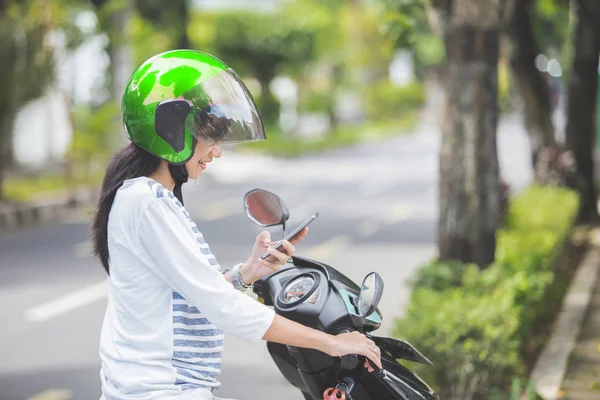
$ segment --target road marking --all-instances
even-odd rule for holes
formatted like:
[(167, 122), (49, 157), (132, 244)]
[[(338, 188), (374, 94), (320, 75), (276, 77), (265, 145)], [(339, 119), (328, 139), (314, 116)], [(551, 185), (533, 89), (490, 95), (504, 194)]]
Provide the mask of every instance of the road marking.
[(349, 235), (340, 235), (332, 238), (322, 243), (311, 248), (306, 252), (306, 257), (319, 260), (324, 260), (330, 257), (339, 251), (339, 250), (350, 242), (351, 238)]
[(371, 220), (368, 220), (363, 222), (358, 226), (357, 235), (360, 237), (366, 237), (374, 235), (377, 232), (381, 229), (382, 224)]
[(72, 397), (72, 393), (70, 390), (60, 389), (50, 389), (45, 391), (27, 399), (28, 400), (70, 400)]
[(201, 217), (201, 221), (214, 221), (228, 217), (233, 215), (243, 210), (243, 205), (241, 201), (231, 199), (220, 202), (212, 204), (202, 208)]
[(90, 241), (85, 241), (87, 242), (78, 243), (73, 246), (73, 253), (76, 258), (85, 258), (93, 256), (92, 251), (92, 247)]
[(386, 224), (391, 225), (396, 224), (405, 220), (414, 212), (410, 207), (405, 204), (395, 204), (391, 209), (386, 220)]
[(30, 322), (43, 322), (55, 317), (61, 315), (92, 303), (103, 298), (107, 295), (107, 282), (104, 280), (98, 283), (82, 288), (56, 299), (26, 310), (24, 314), (25, 319)]

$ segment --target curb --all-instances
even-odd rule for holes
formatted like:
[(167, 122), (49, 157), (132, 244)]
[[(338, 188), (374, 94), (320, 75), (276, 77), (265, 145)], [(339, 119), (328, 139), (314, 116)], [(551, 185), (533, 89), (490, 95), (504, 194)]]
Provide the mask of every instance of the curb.
[(23, 228), (43, 225), (53, 223), (61, 222), (69, 218), (83, 205), (94, 203), (98, 198), (99, 191), (96, 187), (92, 189), (80, 190), (71, 197), (64, 195), (59, 198), (50, 200), (40, 201), (24, 204), (11, 205), (0, 208), (0, 233), (7, 232)]
[(566, 371), (571, 353), (577, 340), (597, 281), (600, 274), (600, 230), (594, 229), (590, 234), (590, 246), (578, 268), (569, 286), (556, 321), (556, 326), (537, 361), (531, 374), (531, 380), (538, 395), (545, 400), (558, 400), (560, 396), (560, 390)]

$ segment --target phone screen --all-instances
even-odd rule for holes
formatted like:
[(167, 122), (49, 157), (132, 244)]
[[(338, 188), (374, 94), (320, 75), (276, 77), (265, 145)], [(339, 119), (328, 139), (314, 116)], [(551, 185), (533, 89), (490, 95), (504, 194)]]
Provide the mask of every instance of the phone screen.
[[(288, 240), (288, 241), (292, 240), (296, 236), (307, 226), (311, 223), (319, 216), (319, 212), (317, 212), (309, 218), (300, 225), (286, 236), (284, 240)], [(281, 249), (283, 240), (281, 240), (273, 247), (277, 250)], [(266, 253), (260, 258), (265, 259), (270, 255), (267, 251)]]

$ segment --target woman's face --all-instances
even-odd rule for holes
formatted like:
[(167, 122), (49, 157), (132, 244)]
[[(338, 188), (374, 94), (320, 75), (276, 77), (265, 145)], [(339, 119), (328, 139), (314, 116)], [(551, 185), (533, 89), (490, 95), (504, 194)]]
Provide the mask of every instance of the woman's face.
[(194, 155), (185, 165), (190, 179), (196, 179), (202, 171), (206, 169), (208, 164), (215, 158), (221, 157), (222, 153), (221, 144), (218, 142), (213, 144), (209, 144), (199, 139), (196, 144)]

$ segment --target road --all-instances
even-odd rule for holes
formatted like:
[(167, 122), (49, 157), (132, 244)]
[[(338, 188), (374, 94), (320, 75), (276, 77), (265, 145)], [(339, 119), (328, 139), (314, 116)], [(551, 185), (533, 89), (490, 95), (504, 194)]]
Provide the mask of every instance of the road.
[[(417, 266), (434, 256), (437, 206), (437, 151), (439, 147), (439, 133), (436, 127), (424, 124), (413, 134), (363, 146), (288, 161), (249, 157), (228, 153), (208, 168), (214, 168), (213, 173), (185, 187), (186, 205), (222, 265), (231, 266), (247, 257), (255, 236), (262, 230), (243, 215), (242, 198), (246, 191), (258, 187), (278, 193), (290, 209), (292, 227), (316, 210), (322, 215), (311, 226), (309, 236), (297, 248), (297, 254), (322, 260), (341, 270), (359, 283), (368, 272), (377, 271), (384, 279), (386, 287), (380, 307), (385, 318), (379, 334), (389, 333), (394, 328), (394, 317), (400, 315), (410, 292), (405, 283)], [(99, 333), (106, 305), (104, 272), (97, 261), (91, 257), (86, 238), (88, 226), (85, 219), (74, 219), (59, 225), (29, 229), (0, 236), (0, 310), (3, 320), (0, 330), (0, 400), (94, 400), (100, 397), (98, 347)], [(252, 345), (227, 336), (219, 396), (247, 400), (265, 399), (262, 391), (268, 388), (270, 398), (303, 399), (280, 375), (270, 358), (264, 344)], [(527, 146), (519, 120), (509, 119), (500, 124), (499, 149), (503, 174), (514, 187), (521, 187), (529, 181)], [(281, 230), (269, 228), (275, 238), (280, 238)]]

